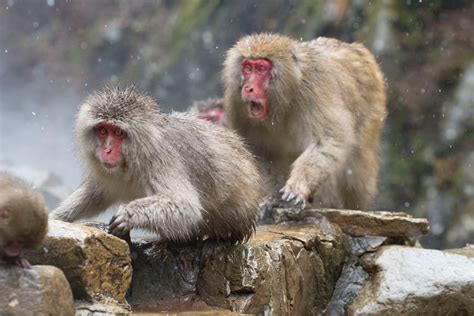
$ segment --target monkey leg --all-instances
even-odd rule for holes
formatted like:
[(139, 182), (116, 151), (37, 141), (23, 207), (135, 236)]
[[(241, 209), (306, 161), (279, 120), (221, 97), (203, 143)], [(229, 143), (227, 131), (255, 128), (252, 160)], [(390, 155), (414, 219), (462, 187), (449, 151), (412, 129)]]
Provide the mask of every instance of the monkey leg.
[(197, 199), (190, 198), (189, 201), (175, 200), (158, 196), (152, 196), (135, 200), (126, 205), (122, 205), (110, 221), (110, 232), (115, 235), (122, 236), (132, 229), (139, 228), (149, 231), (156, 232), (166, 240), (181, 241), (191, 240), (196, 235), (199, 230), (199, 226), (203, 223), (202, 208)]

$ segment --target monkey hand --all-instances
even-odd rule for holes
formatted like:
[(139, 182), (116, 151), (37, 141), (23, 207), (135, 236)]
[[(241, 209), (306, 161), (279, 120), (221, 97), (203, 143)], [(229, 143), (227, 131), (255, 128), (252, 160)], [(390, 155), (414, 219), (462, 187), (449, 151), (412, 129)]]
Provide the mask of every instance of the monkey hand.
[(279, 191), (282, 195), (281, 196), (281, 200), (288, 203), (293, 203), (298, 209), (302, 210), (306, 207), (306, 203), (310, 194), (310, 190), (299, 184), (295, 185), (292, 185), (289, 180), (285, 186)]
[(119, 210), (117, 212), (111, 219), (109, 225), (109, 233), (119, 237), (123, 237), (126, 236), (131, 229), (132, 228), (130, 224), (130, 215), (125, 206), (120, 206)]

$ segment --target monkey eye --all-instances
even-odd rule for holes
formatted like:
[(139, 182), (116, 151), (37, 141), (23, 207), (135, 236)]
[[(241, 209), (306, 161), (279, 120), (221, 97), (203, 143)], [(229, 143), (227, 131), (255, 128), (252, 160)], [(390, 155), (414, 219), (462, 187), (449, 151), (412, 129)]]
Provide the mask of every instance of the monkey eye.
[(258, 66), (257, 71), (260, 73), (265, 73), (267, 70), (268, 69), (264, 66)]
[(247, 73), (251, 73), (252, 69), (251, 65), (247, 64), (244, 64), (242, 70), (243, 72)]
[(117, 127), (118, 128), (115, 128), (113, 132), (115, 136), (121, 137), (125, 136), (125, 132), (121, 129)]
[(102, 127), (98, 127), (96, 130), (99, 134), (104, 135), (108, 134), (107, 133), (107, 129), (106, 128), (101, 126)]

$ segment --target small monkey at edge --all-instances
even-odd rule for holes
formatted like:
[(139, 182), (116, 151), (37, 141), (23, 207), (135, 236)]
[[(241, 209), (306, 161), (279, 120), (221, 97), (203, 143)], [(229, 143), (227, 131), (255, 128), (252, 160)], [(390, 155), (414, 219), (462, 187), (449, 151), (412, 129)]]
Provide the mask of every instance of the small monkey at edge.
[(33, 249), (41, 245), (46, 235), (48, 226), (48, 215), (46, 207), (42, 198), (25, 183), (23, 181), (4, 172), (0, 171), (0, 262), (25, 268), (31, 267), (27, 260), (21, 257), (22, 249)]
[[(243, 37), (227, 52), (223, 73), (224, 89), (224, 110), (228, 126), (238, 132), (245, 139), (260, 162), (266, 175), (266, 193), (271, 195), (280, 190), (276, 196), (279, 201), (293, 203), (302, 209), (308, 201), (316, 207), (366, 209), (376, 193), (379, 141), (386, 114), (386, 101), (383, 75), (373, 55), (361, 43), (348, 44), (335, 39), (323, 38), (303, 42), (275, 34), (257, 34)], [(274, 206), (274, 200), (269, 199), (265, 205), (267, 210)]]
[(85, 178), (79, 188), (52, 212), (51, 217), (68, 222), (98, 214), (114, 204), (121, 204), (110, 224), (111, 233), (124, 237), (131, 229), (139, 228), (158, 233), (164, 241), (183, 242), (207, 239), (235, 243), (247, 240), (255, 228), (261, 189), (260, 176), (253, 156), (245, 147), (239, 136), (227, 129), (185, 114), (165, 114), (159, 111), (153, 98), (138, 93), (132, 86), (125, 89), (107, 88), (88, 97), (80, 109), (75, 128), (81, 159), (85, 168)]

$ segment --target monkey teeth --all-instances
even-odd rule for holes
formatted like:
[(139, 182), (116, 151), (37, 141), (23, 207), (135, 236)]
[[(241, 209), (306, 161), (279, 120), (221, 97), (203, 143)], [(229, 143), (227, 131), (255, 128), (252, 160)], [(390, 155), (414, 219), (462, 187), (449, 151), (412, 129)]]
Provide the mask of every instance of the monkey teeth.
[(113, 170), (117, 168), (118, 166), (118, 164), (112, 164), (104, 162), (103, 163), (103, 167), (104, 165), (105, 169), (109, 170)]
[(255, 119), (259, 121), (265, 119), (267, 116), (266, 110), (266, 106), (263, 103), (255, 101), (251, 101), (249, 105), (249, 111), (251, 116)]

